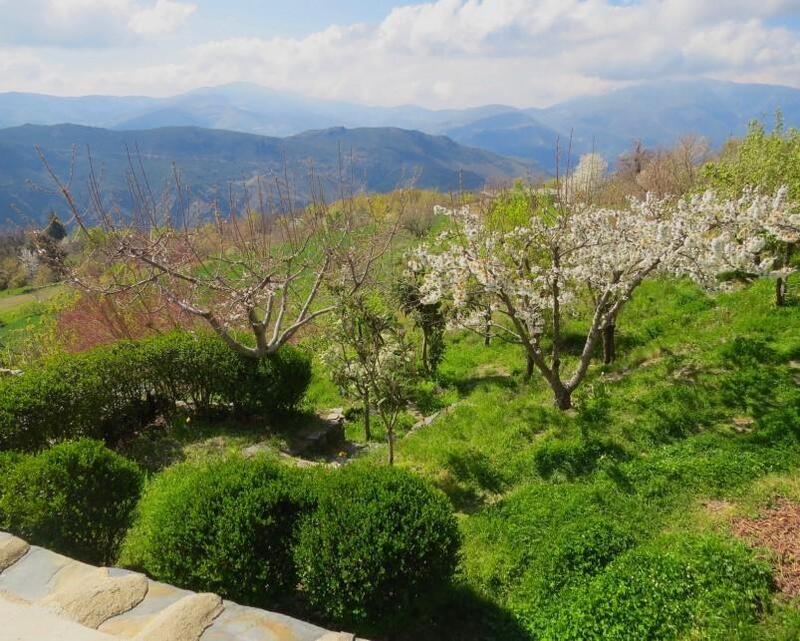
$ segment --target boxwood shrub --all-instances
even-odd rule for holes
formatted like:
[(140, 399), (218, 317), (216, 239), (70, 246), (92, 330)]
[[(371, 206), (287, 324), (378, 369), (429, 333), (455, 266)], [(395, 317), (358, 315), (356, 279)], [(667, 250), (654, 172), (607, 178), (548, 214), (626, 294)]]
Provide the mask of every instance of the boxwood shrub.
[(430, 606), (441, 589), (447, 587), (456, 564), (460, 533), (447, 498), (421, 479), (401, 470), (355, 464), (342, 469), (321, 471), (292, 468), (268, 458), (245, 459), (235, 456), (208, 461), (181, 463), (156, 476), (147, 487), (138, 508), (135, 521), (124, 542), (119, 560), (123, 566), (145, 572), (156, 579), (194, 590), (214, 592), (247, 605), (279, 609), (308, 616), (309, 611), (339, 626), (361, 626), (381, 622), (385, 630), (387, 623)]
[(303, 596), (318, 613), (341, 625), (358, 626), (380, 622), (384, 630), (395, 617), (410, 616), (422, 605), (427, 606), (442, 588), (447, 586), (456, 564), (460, 539), (456, 522), (448, 499), (423, 480), (399, 469), (354, 464), (343, 469), (320, 475), (316, 482), (317, 505), (315, 510), (302, 519), (294, 555)]
[(0, 379), (0, 450), (36, 451), (55, 441), (84, 437), (96, 438), (112, 444), (149, 422), (159, 413), (174, 408), (179, 401), (190, 403), (200, 413), (219, 408), (243, 414), (259, 414), (290, 409), (298, 403), (310, 382), (311, 370), (309, 356), (290, 346), (284, 346), (277, 354), (261, 360), (249, 359), (234, 352), (212, 333), (174, 332), (140, 341), (124, 341), (78, 354), (60, 355), (28, 370), (21, 376)]
[(182, 463), (155, 477), (148, 487), (139, 506), (136, 521), (125, 541), (120, 560), (123, 565), (143, 571), (157, 579), (198, 591), (210, 591), (248, 605), (270, 607), (293, 596), (296, 580), (291, 551), (298, 519), (308, 507), (309, 501), (297, 471), (267, 459), (245, 460), (237, 456), (204, 463)]
[(90, 563), (107, 564), (114, 560), (119, 544), (130, 523), (131, 515), (139, 497), (143, 479), (141, 471), (134, 463), (107, 449), (100, 441), (83, 440), (63, 443), (36, 455), (4, 456), (0, 486), (0, 528), (11, 532), (30, 542)]

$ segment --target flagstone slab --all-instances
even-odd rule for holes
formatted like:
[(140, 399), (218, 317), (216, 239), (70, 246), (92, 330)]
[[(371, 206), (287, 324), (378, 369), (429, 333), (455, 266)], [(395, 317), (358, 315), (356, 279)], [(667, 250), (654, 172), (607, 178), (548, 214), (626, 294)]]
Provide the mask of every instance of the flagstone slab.
[(225, 600), (225, 610), (203, 634), (200, 641), (228, 641), (233, 638), (239, 641), (316, 641), (326, 634), (327, 630), (311, 624), (277, 613), (239, 605)]
[(107, 620), (122, 613), (129, 611), (143, 600), (148, 590), (148, 580), (144, 575), (130, 574), (119, 576), (110, 576), (107, 568), (99, 568), (90, 576), (76, 576), (70, 581), (61, 581), (58, 589), (40, 601), (39, 604), (85, 626), (96, 629)]
[(96, 571), (95, 567), (79, 562), (36, 546), (30, 546), (29, 552), (0, 574), (0, 591), (5, 591), (32, 602), (41, 600), (58, 589), (59, 585), (65, 583), (85, 577), (89, 577)]
[(21, 559), (29, 550), (30, 546), (23, 540), (8, 534), (0, 532), (0, 573)]
[[(142, 601), (129, 611), (109, 619), (99, 627), (99, 630), (121, 638), (130, 639), (135, 638), (156, 616), (181, 599), (194, 593), (159, 582), (149, 580), (147, 593)], [(125, 571), (115, 570), (120, 573)]]

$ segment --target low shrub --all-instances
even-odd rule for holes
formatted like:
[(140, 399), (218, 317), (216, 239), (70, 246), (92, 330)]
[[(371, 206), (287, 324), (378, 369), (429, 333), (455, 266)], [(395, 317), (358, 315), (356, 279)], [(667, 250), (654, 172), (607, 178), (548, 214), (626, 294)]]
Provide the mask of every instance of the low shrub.
[(151, 421), (158, 413), (175, 407), (179, 401), (190, 402), (197, 412), (207, 412), (216, 407), (244, 414), (259, 414), (290, 409), (298, 403), (310, 382), (311, 369), (309, 356), (287, 345), (276, 354), (261, 360), (249, 359), (234, 352), (213, 334), (174, 332), (140, 341), (124, 341), (78, 354), (60, 355), (26, 371), (20, 376), (0, 379), (0, 449), (38, 450), (55, 441), (83, 437), (97, 438), (112, 444)]
[(303, 595), (312, 607), (322, 615), (343, 625), (360, 625), (381, 622), (383, 630), (395, 619), (404, 615), (410, 617), (421, 604), (429, 604), (441, 589), (447, 586), (455, 567), (460, 538), (454, 515), (447, 499), (421, 479), (396, 468), (381, 468), (365, 465), (353, 465), (338, 471), (320, 475), (316, 482), (317, 508), (302, 519), (294, 555)]
[(211, 591), (248, 605), (270, 607), (293, 594), (296, 584), (292, 555), (297, 519), (310, 505), (297, 471), (266, 459), (246, 460), (234, 457), (203, 464), (191, 463), (180, 464), (157, 476), (148, 487), (138, 508), (136, 522), (126, 538), (120, 558), (122, 564), (145, 572), (157, 579), (198, 591)]
[(541, 638), (565, 640), (637, 641), (644, 639), (655, 641), (689, 638), (730, 639), (731, 627), (753, 622), (768, 600), (771, 587), (769, 567), (753, 558), (753, 554), (743, 545), (714, 536), (684, 535), (670, 540), (660, 539), (645, 547), (633, 549), (619, 557), (591, 581), (572, 593)]
[(1, 472), (3, 479), (0, 489), (0, 527), (33, 543), (90, 563), (105, 564), (113, 561), (119, 544), (130, 523), (131, 515), (139, 496), (143, 479), (141, 471), (134, 463), (107, 449), (98, 441), (83, 440), (61, 444), (37, 454), (18, 457), (4, 457), (6, 464)]
[(458, 527), (447, 499), (423, 480), (397, 469), (358, 465), (323, 472), (292, 469), (268, 458), (247, 459), (231, 457), (204, 463), (180, 463), (155, 477), (143, 495), (133, 527), (128, 532), (119, 559), (123, 566), (146, 572), (154, 578), (198, 591), (212, 591), (244, 604), (286, 610), (310, 609), (338, 625), (363, 625), (410, 615), (422, 604), (427, 605), (447, 585), (455, 567), (459, 540)]

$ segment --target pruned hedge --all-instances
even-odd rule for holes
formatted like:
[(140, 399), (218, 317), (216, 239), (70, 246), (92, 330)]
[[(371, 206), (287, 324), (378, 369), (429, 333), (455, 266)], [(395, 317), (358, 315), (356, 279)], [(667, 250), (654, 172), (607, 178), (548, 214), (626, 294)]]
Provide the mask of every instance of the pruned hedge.
[(149, 486), (141, 502), (135, 527), (128, 534), (119, 562), (127, 567), (142, 570), (162, 581), (199, 591), (211, 591), (241, 603), (273, 607), (293, 591), (297, 583), (292, 557), (292, 548), (297, 520), (311, 505), (298, 471), (266, 458), (247, 460), (232, 458), (202, 463), (182, 463), (157, 476)]
[(9, 531), (33, 543), (93, 564), (109, 564), (115, 560), (117, 549), (128, 527), (143, 484), (143, 474), (137, 465), (103, 446), (101, 442), (88, 439), (60, 444), (36, 455), (22, 455), (7, 453), (0, 454), (0, 529)]
[(460, 542), (459, 530), (449, 500), (422, 478), (398, 468), (355, 464), (320, 475), (316, 484), (316, 508), (300, 521), (294, 555), (302, 598), (319, 614), (341, 625), (391, 627), (399, 621), (434, 605), (455, 570)]
[(258, 414), (289, 409), (298, 404), (311, 379), (310, 359), (295, 348), (286, 345), (276, 355), (260, 360), (249, 359), (234, 352), (213, 334), (174, 332), (139, 341), (124, 341), (78, 354), (66, 354), (50, 359), (18, 376), (0, 379), (0, 450), (36, 451), (54, 442), (81, 437), (97, 438), (111, 444), (149, 422), (160, 412), (168, 412), (180, 402), (188, 402), (201, 414), (217, 407), (242, 414)]
[(400, 469), (357, 464), (329, 471), (293, 469), (266, 458), (245, 459), (235, 456), (205, 463), (185, 462), (155, 477), (140, 500), (134, 525), (128, 533), (119, 560), (123, 566), (142, 571), (159, 580), (200, 591), (212, 591), (247, 605), (316, 614), (324, 620), (342, 626), (390, 625), (423, 609), (435, 607), (435, 597), (448, 587), (457, 561), (460, 537), (455, 517), (447, 498), (422, 479)]

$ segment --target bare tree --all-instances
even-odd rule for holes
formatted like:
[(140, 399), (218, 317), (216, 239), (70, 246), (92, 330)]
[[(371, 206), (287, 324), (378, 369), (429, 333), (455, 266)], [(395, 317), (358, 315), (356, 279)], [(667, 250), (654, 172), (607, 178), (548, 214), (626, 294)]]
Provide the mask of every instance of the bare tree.
[[(288, 174), (250, 181), (254, 190), (237, 199), (231, 186), (225, 215), (215, 206), (211, 222), (198, 220), (197, 210), (177, 168), (173, 170), (172, 185), (156, 198), (138, 155), (128, 151), (128, 189), (132, 206), (129, 213), (109, 204), (89, 155), (88, 204), (80, 207), (69, 182), (60, 180), (39, 149), (40, 157), (79, 229), (84, 245), (80, 260), (62, 266), (68, 274), (66, 280), (83, 291), (112, 295), (125, 293), (127, 300), (161, 300), (205, 321), (231, 349), (247, 357), (261, 358), (274, 353), (315, 320), (335, 309), (335, 301), (326, 298), (324, 284), (334, 281), (354, 292), (362, 286), (373, 266), (389, 247), (399, 220), (383, 224), (379, 230), (362, 224), (355, 209), (352, 185), (348, 185), (341, 169), (338, 199), (333, 207), (326, 201), (321, 181), (311, 168), (308, 176), (310, 203), (301, 207), (297, 202), (294, 180)], [(256, 201), (257, 207), (237, 205)]]

